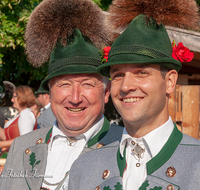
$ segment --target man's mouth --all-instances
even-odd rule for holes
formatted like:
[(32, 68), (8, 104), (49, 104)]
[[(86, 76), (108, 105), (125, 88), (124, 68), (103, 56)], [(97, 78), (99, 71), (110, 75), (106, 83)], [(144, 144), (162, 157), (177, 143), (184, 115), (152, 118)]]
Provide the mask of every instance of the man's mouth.
[(67, 108), (70, 113), (76, 113), (81, 112), (86, 108)]
[(142, 98), (138, 97), (136, 98), (123, 98), (122, 101), (126, 103), (131, 103), (136, 102), (142, 100)]

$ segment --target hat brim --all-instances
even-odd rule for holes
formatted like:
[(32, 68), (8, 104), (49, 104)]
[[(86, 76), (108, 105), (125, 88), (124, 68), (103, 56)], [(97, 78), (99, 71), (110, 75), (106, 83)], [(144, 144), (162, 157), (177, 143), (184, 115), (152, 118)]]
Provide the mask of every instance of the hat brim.
[(93, 73), (97, 73), (97, 67), (95, 66), (89, 65), (77, 64), (75, 65), (66, 65), (61, 67), (54, 70), (49, 74), (48, 75), (42, 82), (41, 84), (43, 89), (48, 90), (49, 90), (48, 84), (49, 80), (57, 76), (69, 74), (78, 74)]
[[(123, 54), (123, 56), (119, 54), (120, 55), (115, 55), (112, 60), (112, 56), (110, 60), (108, 58), (108, 62), (100, 66), (99, 66), (97, 70), (98, 74), (103, 75), (109, 77), (110, 77), (110, 68), (112, 65), (127, 64), (154, 64), (162, 66), (166, 68), (173, 69), (177, 71), (178, 72), (181, 68), (180, 62), (172, 58), (165, 58), (155, 59), (149, 58), (145, 56), (138, 55), (134, 55), (134, 59), (133, 56), (133, 54), (127, 54), (124, 56)], [(139, 60), (141, 61), (138, 61)]]

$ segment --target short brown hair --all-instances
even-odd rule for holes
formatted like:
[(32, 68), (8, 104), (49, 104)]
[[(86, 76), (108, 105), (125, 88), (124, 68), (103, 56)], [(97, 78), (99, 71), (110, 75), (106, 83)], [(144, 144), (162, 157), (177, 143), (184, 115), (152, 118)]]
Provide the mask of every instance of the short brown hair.
[(23, 85), (19, 85), (21, 86), (16, 87), (14, 91), (15, 92), (17, 96), (17, 100), (20, 107), (27, 107), (29, 108), (35, 104), (35, 96), (32, 90), (29, 86)]

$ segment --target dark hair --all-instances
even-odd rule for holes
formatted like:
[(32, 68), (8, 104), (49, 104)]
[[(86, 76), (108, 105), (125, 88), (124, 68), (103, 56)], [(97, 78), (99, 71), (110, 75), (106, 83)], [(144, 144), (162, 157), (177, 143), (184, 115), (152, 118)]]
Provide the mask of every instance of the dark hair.
[(172, 69), (167, 68), (164, 66), (160, 65), (160, 69), (162, 78), (165, 79), (165, 77), (167, 73), (168, 72)]
[(17, 100), (20, 107), (26, 107), (26, 108), (28, 107), (29, 108), (35, 104), (35, 96), (32, 90), (29, 86), (23, 85), (19, 85), (21, 86), (16, 87), (14, 91), (15, 92), (17, 96)]

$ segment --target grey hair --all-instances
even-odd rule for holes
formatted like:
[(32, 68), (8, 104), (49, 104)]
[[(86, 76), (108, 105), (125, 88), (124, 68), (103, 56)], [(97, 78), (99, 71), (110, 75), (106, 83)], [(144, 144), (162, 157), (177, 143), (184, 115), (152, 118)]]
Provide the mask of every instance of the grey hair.
[(104, 76), (100, 76), (102, 77), (102, 79), (104, 90), (106, 89), (108, 81), (109, 81), (109, 77)]

